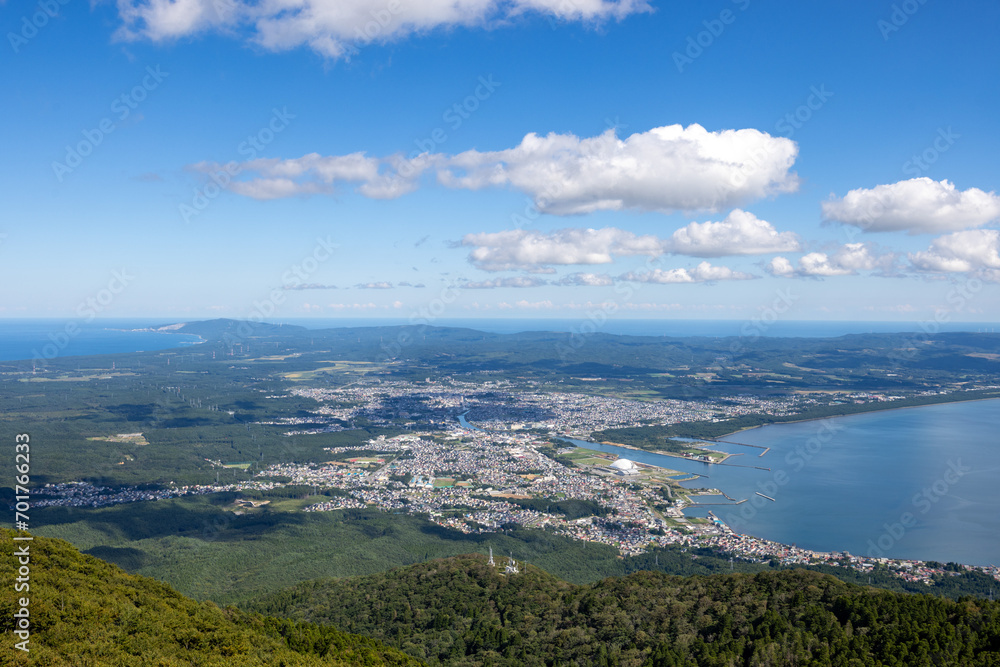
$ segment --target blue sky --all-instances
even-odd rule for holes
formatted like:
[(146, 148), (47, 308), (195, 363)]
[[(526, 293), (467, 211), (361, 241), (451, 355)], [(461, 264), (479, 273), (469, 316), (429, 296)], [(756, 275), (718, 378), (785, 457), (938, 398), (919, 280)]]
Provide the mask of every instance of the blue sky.
[(0, 317), (262, 317), (505, 317), (752, 318), (783, 298), (788, 319), (995, 321), (1000, 299), (1000, 208), (997, 128), (1000, 8), (993, 2), (919, 2), (764, 3), (753, 0), (688, 3), (594, 0), (335, 1), (155, 0), (8, 2), (0, 4), (3, 31), (0, 118), (4, 139)]

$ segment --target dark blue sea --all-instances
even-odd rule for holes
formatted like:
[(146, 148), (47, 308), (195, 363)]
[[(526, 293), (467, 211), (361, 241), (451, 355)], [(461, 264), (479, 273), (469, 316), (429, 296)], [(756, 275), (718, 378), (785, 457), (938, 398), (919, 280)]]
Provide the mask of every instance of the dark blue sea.
[(11, 360), (32, 359), (40, 361), (73, 356), (151, 351), (192, 345), (201, 341), (200, 337), (188, 334), (164, 333), (132, 330), (169, 324), (171, 320), (110, 320), (95, 320), (88, 322), (82, 319), (26, 319), (22, 320), (0, 320), (0, 360)]

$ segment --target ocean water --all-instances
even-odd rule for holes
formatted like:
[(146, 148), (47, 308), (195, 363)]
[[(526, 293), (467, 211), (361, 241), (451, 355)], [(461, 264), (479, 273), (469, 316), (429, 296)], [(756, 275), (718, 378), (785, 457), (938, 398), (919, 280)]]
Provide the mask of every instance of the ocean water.
[(29, 359), (42, 360), (75, 356), (158, 350), (191, 345), (201, 341), (200, 337), (188, 334), (144, 332), (131, 330), (167, 324), (170, 320), (94, 320), (39, 319), (35, 320), (0, 320), (0, 361)]
[(771, 448), (763, 457), (760, 449), (719, 444), (722, 451), (741, 454), (728, 461), (749, 468), (713, 465), (593, 443), (586, 446), (641, 462), (707, 475), (685, 486), (718, 488), (737, 500), (746, 499), (744, 504), (706, 507), (736, 531), (820, 551), (849, 551), (857, 555), (961, 562), (982, 565), (1000, 562), (1000, 399), (885, 411), (816, 421), (772, 425), (740, 432), (725, 439)]

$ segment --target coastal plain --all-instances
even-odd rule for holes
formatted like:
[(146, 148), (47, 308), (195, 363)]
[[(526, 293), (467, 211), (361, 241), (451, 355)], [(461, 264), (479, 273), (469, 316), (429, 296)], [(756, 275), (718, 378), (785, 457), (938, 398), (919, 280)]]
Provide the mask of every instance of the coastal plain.
[[(132, 354), (5, 362), (0, 370), (5, 403), (4, 430), (31, 430), (39, 451), (34, 504), (39, 534), (60, 537), (135, 572), (161, 577), (193, 596), (235, 602), (309, 578), (372, 573), (437, 557), (498, 547), (578, 584), (636, 569), (691, 549), (714, 555), (710, 567), (832, 567), (848, 579), (877, 580), (893, 587), (935, 586), (987, 595), (996, 569), (880, 554), (847, 553), (842, 546), (807, 550), (726, 521), (771, 495), (732, 487), (723, 476), (770, 469), (777, 460), (764, 443), (742, 448), (739, 433), (756, 426), (1000, 396), (999, 335), (941, 334), (917, 355), (905, 334), (873, 334), (824, 339), (764, 339), (734, 356), (732, 339), (641, 337), (594, 334), (561, 359), (569, 334), (536, 332), (508, 335), (424, 326), (318, 330), (220, 320), (174, 326), (171, 331), (200, 336), (202, 343), (184, 348)], [(619, 444), (639, 465), (614, 467), (616, 456), (578, 448), (571, 442)]]

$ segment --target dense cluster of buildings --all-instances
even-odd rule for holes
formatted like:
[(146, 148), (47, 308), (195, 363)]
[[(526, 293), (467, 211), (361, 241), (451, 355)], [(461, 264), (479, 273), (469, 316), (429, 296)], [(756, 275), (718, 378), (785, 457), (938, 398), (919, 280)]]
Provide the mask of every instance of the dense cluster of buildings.
[[(493, 532), (515, 525), (547, 530), (576, 539), (611, 545), (625, 555), (640, 554), (651, 546), (677, 544), (712, 548), (750, 560), (776, 560), (784, 564), (847, 563), (863, 571), (882, 563), (910, 581), (927, 581), (943, 571), (921, 563), (815, 552), (736, 533), (719, 520), (689, 521), (682, 512), (689, 501), (682, 496), (665, 502), (662, 487), (642, 478), (637, 468), (624, 460), (599, 467), (582, 468), (566, 465), (540, 452), (539, 431), (589, 438), (592, 431), (639, 425), (728, 418), (751, 414), (792, 415), (817, 401), (807, 396), (774, 399), (748, 396), (726, 396), (726, 401), (641, 401), (581, 394), (533, 391), (501, 379), (472, 383), (452, 379), (425, 383), (363, 378), (351, 386), (335, 388), (296, 387), (291, 394), (320, 402), (312, 417), (286, 418), (265, 423), (310, 424), (310, 428), (288, 432), (294, 434), (353, 428), (354, 420), (411, 427), (406, 434), (393, 437), (379, 436), (358, 447), (327, 448), (332, 458), (341, 459), (360, 448), (376, 456), (324, 462), (287, 462), (258, 471), (252, 480), (231, 484), (176, 486), (158, 490), (114, 489), (83, 483), (46, 485), (33, 505), (90, 507), (224, 491), (267, 490), (284, 484), (309, 485), (329, 498), (305, 508), (310, 512), (365, 508), (422, 515), (439, 524), (462, 532)], [(545, 501), (582, 500), (602, 509), (594, 515), (571, 519), (550, 509)], [(899, 396), (865, 393), (843, 397), (853, 401), (893, 401)], [(455, 418), (462, 413), (479, 427), (463, 427)], [(1000, 568), (975, 568), (1000, 579)]]
[(31, 507), (101, 507), (119, 504), (155, 500), (161, 500), (188, 495), (199, 495), (252, 488), (263, 490), (274, 488), (279, 485), (273, 482), (259, 482), (247, 484), (171, 486), (158, 489), (141, 489), (134, 487), (104, 487), (85, 482), (68, 482), (70, 483), (48, 484), (32, 492), (39, 498), (33, 498)]
[(502, 379), (472, 382), (449, 378), (436, 382), (416, 382), (378, 378), (363, 378), (349, 386), (329, 388), (301, 387), (291, 390), (293, 396), (310, 398), (322, 404), (313, 411), (313, 422), (327, 421), (332, 428), (315, 428), (311, 432), (349, 428), (358, 417), (377, 425), (407, 425), (416, 429), (447, 428), (456, 413), (467, 412), (469, 420), (490, 431), (540, 429), (578, 437), (587, 437), (594, 431), (643, 425), (726, 419), (750, 414), (791, 415), (817, 404), (817, 399), (809, 396), (763, 397), (744, 395), (726, 396), (725, 401), (703, 400), (668, 400), (646, 401), (569, 392), (533, 391), (534, 382), (526, 380), (518, 384)]

